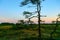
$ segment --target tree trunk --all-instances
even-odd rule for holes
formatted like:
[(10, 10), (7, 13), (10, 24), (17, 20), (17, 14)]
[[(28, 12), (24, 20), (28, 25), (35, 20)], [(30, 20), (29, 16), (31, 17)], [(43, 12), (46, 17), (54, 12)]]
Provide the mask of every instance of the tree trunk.
[(37, 2), (37, 6), (38, 18), (38, 31), (39, 35), (38, 36), (38, 40), (41, 40), (41, 31), (40, 20), (40, 13), (41, 9), (40, 2)]
[(29, 17), (28, 23), (30, 24), (30, 19)]

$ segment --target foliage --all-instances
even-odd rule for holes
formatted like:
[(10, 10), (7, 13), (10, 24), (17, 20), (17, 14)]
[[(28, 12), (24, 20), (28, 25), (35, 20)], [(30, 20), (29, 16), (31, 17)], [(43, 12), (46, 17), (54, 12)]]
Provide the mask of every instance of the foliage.
[(21, 6), (24, 6), (30, 3), (35, 4), (37, 4), (37, 1), (39, 2), (39, 0), (24, 0), (25, 1), (21, 2)]
[[(31, 39), (31, 40), (35, 40), (36, 37), (36, 40), (38, 39), (38, 25), (37, 24), (30, 24), (30, 25), (21, 25), (21, 24), (18, 24), (19, 25), (19, 29), (16, 30), (17, 27), (16, 25), (12, 25), (10, 29), (9, 28), (7, 29), (5, 27), (7, 26), (10, 27), (10, 25), (8, 26), (7, 24), (6, 26), (3, 25), (2, 26), (0, 26), (0, 40), (9, 40), (10, 38), (11, 40), (28, 40), (29, 39), (30, 40)], [(50, 34), (53, 30), (54, 27), (55, 27), (55, 24), (41, 24), (41, 32), (42, 32), (42, 38), (45, 40), (45, 39), (49, 39), (50, 38)], [(59, 35), (60, 35), (60, 24), (59, 24), (59, 27), (57, 28), (56, 33), (53, 34), (53, 37), (54, 39), (59, 39), (60, 37)], [(3, 27), (2, 30), (1, 27)], [(16, 26), (16, 28), (14, 28)], [(23, 27), (21, 28), (21, 27)], [(4, 28), (5, 28), (5, 29)], [(14, 28), (14, 29), (13, 29)]]
[(32, 14), (33, 13), (25, 11), (24, 10), (23, 15), (25, 15), (25, 18), (29, 18)]
[(58, 14), (58, 17), (60, 17), (60, 14)]
[(19, 23), (20, 24), (24, 24), (24, 20), (18, 20), (18, 23), (15, 23), (18, 24)]

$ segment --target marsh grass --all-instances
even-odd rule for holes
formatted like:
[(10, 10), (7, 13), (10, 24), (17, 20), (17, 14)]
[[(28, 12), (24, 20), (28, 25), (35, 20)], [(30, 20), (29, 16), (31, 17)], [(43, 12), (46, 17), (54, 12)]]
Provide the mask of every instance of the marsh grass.
[[(18, 27), (15, 25), (4, 25), (0, 26), (0, 40), (37, 40), (38, 38), (38, 25), (34, 25), (36, 24), (32, 25), (32, 28), (31, 25), (30, 25), (26, 27), (26, 25), (19, 25)], [(41, 25), (41, 27), (42, 39), (46, 40), (44, 39), (49, 40), (50, 34), (53, 30), (53, 28), (56, 26), (54, 25)], [(57, 32), (53, 34), (53, 38), (57, 40), (58, 39), (60, 38), (60, 25), (57, 29)], [(19, 29), (18, 30), (18, 28), (19, 28)]]

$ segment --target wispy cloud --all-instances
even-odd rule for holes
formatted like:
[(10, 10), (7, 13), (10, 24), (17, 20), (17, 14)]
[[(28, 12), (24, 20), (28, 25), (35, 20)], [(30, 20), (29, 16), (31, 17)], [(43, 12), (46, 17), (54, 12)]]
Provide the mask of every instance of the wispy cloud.
[(58, 17), (47, 17), (45, 18), (40, 18), (43, 20), (47, 23), (51, 23), (52, 21), (56, 21), (56, 18)]
[[(19, 20), (18, 19), (14, 19), (2, 17), (0, 17), (0, 22), (6, 22), (15, 23)], [(56, 21), (56, 18), (58, 17), (44, 17), (40, 19), (46, 22), (44, 23), (51, 23), (52, 21)], [(36, 24), (38, 22), (38, 18), (32, 18), (31, 21), (34, 21)]]
[[(44, 17), (40, 19), (43, 21), (45, 21), (45, 23), (51, 23), (52, 21), (56, 21), (56, 18), (58, 17)], [(30, 19), (35, 22), (38, 22), (38, 20), (39, 19), (35, 18)]]
[(0, 22), (5, 22), (16, 23), (17, 21), (17, 19), (6, 18), (4, 17), (0, 17)]

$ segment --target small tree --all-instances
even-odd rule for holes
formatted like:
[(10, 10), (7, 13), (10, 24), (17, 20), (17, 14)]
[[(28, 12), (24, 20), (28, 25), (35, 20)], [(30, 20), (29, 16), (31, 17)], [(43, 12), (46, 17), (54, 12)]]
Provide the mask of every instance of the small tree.
[(58, 14), (58, 18), (56, 20), (56, 25), (54, 29), (52, 30), (54, 31), (50, 33), (50, 39), (53, 40), (53, 35), (56, 31), (58, 26), (58, 19), (60, 18), (60, 14)]
[(18, 23), (23, 24), (24, 24), (24, 20), (18, 20)]
[(30, 22), (30, 18), (29, 17), (33, 14), (30, 12), (24, 11), (23, 14), (25, 17), (26, 18), (28, 18), (28, 25)]
[(52, 21), (52, 24), (55, 24), (56, 22), (57, 21)]

